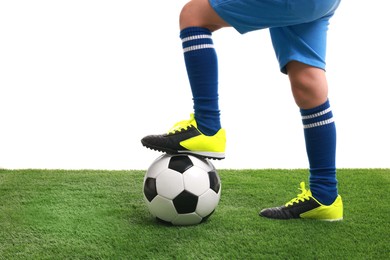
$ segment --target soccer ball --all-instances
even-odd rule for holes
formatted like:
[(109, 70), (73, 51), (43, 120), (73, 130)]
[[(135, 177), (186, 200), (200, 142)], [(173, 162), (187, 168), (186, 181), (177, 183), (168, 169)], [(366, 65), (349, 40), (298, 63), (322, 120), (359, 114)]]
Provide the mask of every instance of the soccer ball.
[(154, 161), (148, 169), (144, 178), (144, 183), (143, 187), (144, 199), (151, 214), (159, 220), (170, 223), (174, 225), (193, 225), (198, 224), (206, 220), (214, 211), (219, 203), (221, 192), (221, 183), (220, 178), (213, 164), (207, 159), (202, 158), (189, 155), (173, 155), (163, 154)]

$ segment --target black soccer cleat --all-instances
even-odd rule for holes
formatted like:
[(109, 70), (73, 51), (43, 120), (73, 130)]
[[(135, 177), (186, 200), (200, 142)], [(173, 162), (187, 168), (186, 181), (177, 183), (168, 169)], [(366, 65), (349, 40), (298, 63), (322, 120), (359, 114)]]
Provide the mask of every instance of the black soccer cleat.
[(190, 120), (185, 120), (177, 123), (168, 133), (159, 135), (149, 135), (141, 139), (141, 142), (145, 147), (170, 154), (191, 154), (200, 156), (211, 159), (224, 159), (225, 157), (226, 134), (224, 129), (220, 129), (214, 136), (206, 136), (198, 130), (196, 121), (192, 113)]
[(258, 215), (268, 218), (275, 219), (291, 219), (302, 218), (322, 220), (329, 221), (338, 221), (343, 219), (343, 205), (342, 200), (340, 194), (336, 199), (331, 205), (324, 205), (317, 201), (312, 195), (311, 190), (306, 190), (304, 182), (300, 183), (302, 193), (297, 195), (297, 197), (293, 199), (284, 205), (283, 206), (263, 209)]

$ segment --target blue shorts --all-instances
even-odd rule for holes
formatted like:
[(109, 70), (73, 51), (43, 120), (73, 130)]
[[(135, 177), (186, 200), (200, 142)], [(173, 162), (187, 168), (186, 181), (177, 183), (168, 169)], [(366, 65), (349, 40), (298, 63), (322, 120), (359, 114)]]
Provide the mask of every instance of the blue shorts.
[(283, 73), (287, 73), (286, 68), (286, 64), (293, 60), (326, 70), (325, 69), (326, 41), (329, 20), (333, 15), (341, 0), (209, 0), (210, 4), (220, 17), (242, 34), (252, 31), (262, 29), (269, 28), (274, 49), (280, 65), (280, 69)]

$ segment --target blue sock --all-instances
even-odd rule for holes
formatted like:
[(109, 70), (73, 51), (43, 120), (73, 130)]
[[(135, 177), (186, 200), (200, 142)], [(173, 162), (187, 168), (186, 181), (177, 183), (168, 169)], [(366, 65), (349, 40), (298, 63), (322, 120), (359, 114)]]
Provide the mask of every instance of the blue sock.
[(180, 37), (182, 40), (185, 62), (193, 97), (195, 118), (199, 129), (204, 135), (214, 135), (221, 128), (220, 119), (220, 112), (218, 104), (218, 69), (217, 56), (214, 48), (210, 30), (198, 27), (190, 27), (180, 31)]
[(326, 101), (325, 103), (317, 107), (310, 109), (301, 109), (302, 120), (304, 127), (304, 131), (307, 153), (310, 165), (310, 189), (314, 197), (320, 202), (325, 205), (331, 205), (338, 196), (337, 185), (335, 159), (336, 147), (336, 129), (329, 101)]

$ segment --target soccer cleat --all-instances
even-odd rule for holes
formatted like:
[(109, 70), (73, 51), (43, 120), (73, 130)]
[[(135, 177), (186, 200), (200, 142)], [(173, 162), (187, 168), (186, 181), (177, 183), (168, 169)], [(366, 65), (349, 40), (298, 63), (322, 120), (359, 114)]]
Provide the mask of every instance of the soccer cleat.
[(155, 150), (171, 154), (176, 154), (180, 153), (196, 155), (211, 159), (224, 159), (225, 157), (226, 136), (225, 129), (220, 129), (214, 136), (207, 136), (200, 132), (193, 114), (191, 114), (191, 118), (188, 120), (181, 121), (177, 123), (170, 129), (168, 133), (159, 135), (149, 135), (143, 138), (140, 142), (146, 147)]
[(312, 195), (311, 190), (306, 190), (304, 182), (301, 182), (300, 187), (302, 193), (297, 195), (297, 197), (288, 202), (284, 205), (279, 207), (269, 208), (264, 209), (258, 214), (261, 216), (274, 219), (292, 219), (296, 218), (313, 219), (328, 221), (338, 221), (343, 219), (343, 205), (342, 200), (340, 194), (332, 204), (328, 206), (322, 204), (315, 199)]

